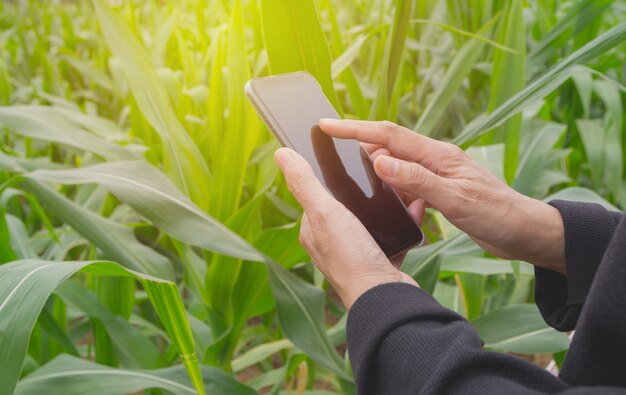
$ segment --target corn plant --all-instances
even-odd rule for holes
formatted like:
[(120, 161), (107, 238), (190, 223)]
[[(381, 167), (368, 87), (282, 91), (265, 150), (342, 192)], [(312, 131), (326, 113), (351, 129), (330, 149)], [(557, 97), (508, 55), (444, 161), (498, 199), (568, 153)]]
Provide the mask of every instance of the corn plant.
[[(271, 159), (278, 146), (244, 98), (243, 86), (249, 78), (305, 69), (315, 75), (332, 104), (346, 118), (391, 120), (426, 135), (460, 144), (468, 154), (518, 191), (538, 199), (561, 198), (596, 202), (616, 211), (626, 207), (624, 149), (626, 3), (622, 0), (434, 0), (227, 0), (98, 0), (50, 1), (25, 0), (0, 2), (0, 394), (81, 393), (107, 394), (146, 393), (252, 394), (257, 393), (356, 393), (345, 345), (346, 311), (298, 242), (300, 210)], [(530, 355), (538, 362), (553, 358), (559, 365), (568, 346), (568, 337), (547, 327), (533, 303), (533, 268), (526, 262), (500, 260), (486, 253), (435, 210), (429, 209), (424, 223), (427, 245), (410, 252), (401, 268), (443, 304), (471, 320), (489, 349)]]

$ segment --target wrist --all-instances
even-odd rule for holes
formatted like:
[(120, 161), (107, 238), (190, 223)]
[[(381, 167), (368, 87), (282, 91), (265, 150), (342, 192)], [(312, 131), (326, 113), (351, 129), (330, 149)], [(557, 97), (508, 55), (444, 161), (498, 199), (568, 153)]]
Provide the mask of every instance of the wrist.
[(332, 284), (340, 297), (345, 308), (349, 310), (359, 297), (372, 288), (382, 284), (402, 282), (419, 287), (413, 278), (402, 272), (390, 266), (390, 270), (378, 270), (370, 272), (365, 272), (355, 276), (347, 277), (343, 283)]
[(544, 202), (523, 196), (526, 200), (523, 204), (524, 208), (519, 211), (524, 217), (519, 223), (523, 224), (522, 231), (525, 235), (519, 239), (524, 241), (526, 247), (519, 259), (526, 261), (540, 267), (565, 273), (565, 260), (564, 227), (560, 212), (554, 207)]

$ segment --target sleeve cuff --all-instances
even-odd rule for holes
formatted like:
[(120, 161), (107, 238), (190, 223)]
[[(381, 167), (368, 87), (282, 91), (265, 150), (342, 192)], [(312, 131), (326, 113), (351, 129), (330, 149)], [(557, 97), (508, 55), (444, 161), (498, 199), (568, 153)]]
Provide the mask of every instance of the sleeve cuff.
[[(362, 372), (367, 372), (366, 363), (375, 359), (372, 355), (367, 355), (373, 350), (377, 350), (386, 337), (396, 329), (412, 321), (421, 320), (434, 320), (444, 324), (450, 321), (464, 320), (460, 315), (440, 305), (430, 294), (415, 286), (404, 283), (387, 283), (371, 288), (358, 298), (349, 311), (347, 322), (347, 345), (355, 376)], [(363, 378), (356, 377), (358, 381), (363, 382)]]
[(540, 311), (546, 322), (551, 326), (560, 331), (568, 331), (574, 329), (581, 310), (601, 261), (614, 232), (621, 218), (621, 214), (612, 212), (597, 204), (556, 200), (548, 203), (558, 209), (562, 217), (564, 225), (565, 243), (566, 276), (551, 270), (535, 267), (535, 298)]

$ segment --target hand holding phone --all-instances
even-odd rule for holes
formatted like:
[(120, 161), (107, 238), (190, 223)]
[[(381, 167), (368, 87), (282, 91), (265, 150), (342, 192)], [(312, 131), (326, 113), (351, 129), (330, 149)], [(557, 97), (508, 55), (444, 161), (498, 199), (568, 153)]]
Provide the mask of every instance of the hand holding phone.
[(381, 284), (401, 282), (416, 286), (416, 282), (410, 276), (394, 267), (393, 262), (399, 263), (403, 255), (391, 261), (385, 254), (365, 227), (353, 213), (331, 195), (319, 180), (306, 160), (294, 150), (287, 148), (279, 148), (273, 157), (283, 173), (289, 189), (304, 210), (300, 225), (299, 241), (311, 257), (311, 261), (323, 274), (337, 293), (348, 311), (358, 298), (370, 289)]
[(368, 155), (356, 140), (331, 138), (319, 128), (318, 121), (322, 118), (340, 118), (324, 94), (314, 77), (304, 71), (251, 80), (246, 86), (247, 96), (266, 124), (282, 145), (293, 149), (305, 158), (312, 168), (316, 176), (331, 194), (357, 217), (388, 257), (394, 257), (421, 243), (423, 239), (422, 231), (408, 213), (405, 206), (393, 190), (384, 184), (376, 174)]

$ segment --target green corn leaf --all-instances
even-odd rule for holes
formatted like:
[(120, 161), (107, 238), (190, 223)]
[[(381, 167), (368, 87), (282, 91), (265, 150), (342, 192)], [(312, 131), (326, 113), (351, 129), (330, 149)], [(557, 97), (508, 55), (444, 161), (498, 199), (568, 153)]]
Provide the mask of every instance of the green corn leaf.
[[(591, 71), (582, 70), (581, 72), (576, 72), (572, 74), (572, 79), (577, 88), (577, 92), (582, 105), (584, 113), (583, 118), (588, 119), (589, 117), (592, 97), (593, 81), (593, 77)], [(578, 67), (584, 67), (583, 65)]]
[(622, 211), (595, 192), (587, 188), (579, 187), (570, 187), (557, 192), (545, 198), (544, 201), (548, 202), (557, 199), (584, 202), (600, 204), (608, 210), (619, 212)]
[[(531, 264), (523, 262), (516, 262), (473, 256), (460, 255), (447, 258), (442, 260), (440, 272), (463, 273), (470, 273), (483, 275), (504, 274), (510, 274), (519, 273), (527, 275), (534, 275), (534, 270)], [(515, 265), (518, 269), (514, 270)]]
[(299, 263), (310, 261), (310, 258), (299, 242), (298, 238), (300, 229), (298, 223), (293, 223), (281, 227), (265, 229), (255, 244), (259, 250), (276, 261), (286, 268), (290, 268)]
[(327, 0), (319, 4), (321, 13), (325, 13), (330, 27), (331, 38), (329, 45), (331, 50), (331, 54), (336, 58), (331, 67), (331, 73), (333, 79), (339, 78), (339, 83), (345, 83), (347, 95), (350, 101), (352, 111), (356, 116), (364, 119), (368, 117), (369, 111), (368, 104), (365, 99), (361, 85), (352, 68), (348, 67), (342, 72), (335, 76), (335, 65), (337, 60), (346, 50), (343, 42), (343, 38), (338, 20), (331, 1)]
[(494, 128), (499, 126), (529, 106), (539, 101), (558, 88), (564, 82), (571, 77), (573, 70), (576, 65), (584, 64), (605, 53), (626, 40), (626, 22), (622, 22), (599, 36), (555, 65), (518, 93), (488, 115), (483, 114), (467, 125), (461, 133), (452, 141), (456, 144), (466, 144)]
[(91, 65), (81, 58), (66, 55), (61, 57), (62, 60), (66, 62), (79, 72), (85, 79), (109, 91), (113, 91), (116, 89), (111, 78), (108, 75), (98, 68)]
[(171, 106), (166, 93), (150, 61), (150, 57), (124, 21), (117, 15), (101, 0), (93, 0), (96, 8), (101, 27), (110, 49), (120, 62), (136, 101), (143, 114), (160, 136), (163, 145), (164, 165), (166, 173), (180, 189), (200, 207), (206, 210), (208, 204), (207, 199), (210, 190), (209, 185), (209, 169), (196, 145), (179, 122)]
[(73, 355), (79, 357), (80, 355), (76, 348), (72, 342), (68, 337), (64, 331), (64, 330), (55, 319), (53, 315), (49, 312), (46, 306), (42, 311), (38, 319), (38, 322), (41, 326), (58, 344), (62, 346), (64, 350)]
[[(13, 188), (7, 188), (0, 197), (0, 207), (6, 208), (11, 200), (18, 198), (25, 199), (31, 207), (33, 211), (41, 221), (51, 237), (54, 241), (59, 242), (59, 240), (55, 230), (49, 218), (37, 200), (32, 196), (20, 190)], [(15, 181), (19, 181), (20, 177), (14, 177)]]
[(219, 29), (214, 35), (214, 42), (215, 52), (210, 70), (209, 79), (210, 93), (207, 104), (208, 124), (208, 132), (199, 145), (208, 158), (214, 158), (220, 151), (219, 146), (224, 134), (225, 124), (224, 114), (226, 110), (226, 93), (223, 70), (226, 62), (225, 34), (223, 29)]
[(485, 168), (501, 180), (505, 181), (503, 170), (503, 165), (502, 161), (504, 149), (504, 144), (495, 144), (491, 145), (475, 146), (468, 148), (465, 152), (476, 162), (481, 166)]
[(2, 59), (0, 62), (0, 105), (6, 105), (10, 104), (10, 99), (13, 89), (7, 69), (6, 60)]
[(124, 367), (140, 369), (160, 367), (159, 351), (153, 343), (141, 333), (130, 325), (125, 319), (118, 318), (99, 302), (96, 295), (76, 282), (66, 281), (54, 291), (65, 303), (83, 312), (88, 316), (98, 321), (112, 343), (117, 361)]
[[(142, 202), (154, 206), (155, 199), (159, 199), (162, 209), (140, 211), (150, 221), (156, 224), (159, 217), (158, 226), (173, 237), (186, 242), (206, 239), (206, 215), (196, 210), (183, 210), (176, 203), (178, 199), (171, 199), (162, 191), (171, 192), (174, 188), (158, 181), (157, 171), (141, 162), (118, 162), (71, 170), (66, 173), (49, 172), (44, 170), (33, 172), (31, 176), (63, 183), (97, 182), (108, 188), (122, 200), (134, 207)], [(348, 378), (350, 377), (340, 368), (342, 364), (330, 344), (321, 321), (317, 319), (323, 305), (323, 294), (284, 269), (279, 264), (268, 264), (272, 290), (277, 301), (277, 308), (284, 313), (280, 322), (289, 338), (301, 349), (309, 353), (314, 360)], [(264, 257), (248, 244), (245, 251), (250, 252), (253, 259), (267, 262)], [(143, 188), (139, 188), (138, 182), (153, 186), (145, 196), (140, 195)], [(177, 211), (165, 218), (162, 217), (164, 210), (172, 210), (175, 206)], [(136, 169), (155, 172), (147, 175), (135, 174)], [(297, 320), (287, 319), (288, 314), (296, 314), (303, 317)], [(114, 183), (105, 175), (109, 173), (117, 174)], [(127, 186), (125, 179), (134, 179), (138, 181)], [(296, 300), (291, 299), (291, 295), (297, 295)], [(136, 165), (133, 170), (131, 163)], [(295, 281), (294, 285), (288, 282)]]
[(401, 270), (416, 280), (424, 290), (431, 293), (434, 291), (440, 266), (440, 256), (447, 251), (460, 244), (468, 243), (469, 237), (462, 234), (445, 240), (441, 240), (435, 243), (416, 249), (409, 251), (402, 265)]
[[(434, 93), (428, 101), (427, 105), (413, 129), (419, 133), (435, 137), (440, 136), (435, 130), (450, 103), (457, 94), (463, 82), (474, 68), (476, 63), (480, 57), (485, 44), (482, 40), (472, 39), (466, 42), (458, 51), (450, 63), (446, 72)], [(481, 35), (489, 35), (498, 18), (493, 18), (482, 27), (479, 33)]]
[(461, 294), (458, 287), (447, 282), (439, 281), (436, 285), (434, 292), (432, 293), (434, 298), (443, 306), (452, 310), (461, 315), (464, 314), (463, 309), (463, 303), (462, 299)]
[(372, 36), (372, 31), (371, 33), (358, 36), (350, 46), (338, 57), (333, 61), (331, 69), (332, 71), (331, 73), (333, 78), (336, 78), (353, 63), (359, 54), (359, 52), (366, 40)]
[(135, 302), (135, 281), (131, 278), (97, 278), (92, 284), (95, 291), (98, 295), (100, 302), (110, 311), (114, 314), (127, 319), (131, 316)]
[(11, 246), (17, 255), (17, 259), (22, 259), (39, 258), (39, 256), (35, 250), (31, 239), (23, 221), (17, 217), (10, 214), (6, 214), (7, 224), (10, 232)]
[(145, 272), (160, 278), (173, 279), (173, 269), (169, 260), (152, 249), (140, 243), (136, 238), (131, 229), (103, 217), (89, 210), (70, 200), (49, 186), (34, 179), (27, 178), (23, 181), (24, 187), (65, 223), (69, 225), (86, 239), (98, 247), (108, 256), (130, 269)]
[(233, 232), (201, 210), (177, 190), (162, 173), (145, 162), (139, 161), (121, 161), (58, 172), (45, 170), (38, 170), (27, 175), (33, 180), (44, 180), (66, 184), (96, 183), (105, 187), (119, 199), (130, 206), (156, 226), (181, 241), (230, 256), (251, 260), (262, 261), (263, 259), (256, 250)]
[[(420, 19), (411, 19), (411, 24), (423, 24), (436, 26), (442, 29), (447, 30), (456, 34), (464, 36), (481, 41), (490, 46), (498, 49), (505, 52), (512, 53), (516, 53), (518, 52), (514, 49), (501, 44), (480, 34), (474, 33), (443, 23), (437, 21)], [(496, 17), (500, 15), (497, 13)]]
[(507, 352), (513, 352), (527, 354), (534, 354), (563, 351), (569, 347), (569, 340), (566, 334), (558, 332), (546, 324), (535, 305), (528, 304), (510, 305), (494, 311), (473, 321), (472, 323), (485, 343), (486, 348)]
[[(97, 297), (104, 307), (113, 314), (128, 320), (132, 312), (133, 307), (135, 303), (135, 282), (133, 278), (105, 277), (97, 277), (91, 280), (92, 286), (97, 294)], [(120, 358), (116, 358), (115, 353), (109, 334), (111, 331), (106, 330), (102, 324), (100, 319), (93, 319), (93, 331), (96, 356), (95, 362), (111, 366), (117, 366), (117, 362)], [(158, 359), (158, 352), (154, 349), (155, 352), (151, 358), (147, 358), (148, 353), (144, 353), (140, 347), (135, 347), (148, 364), (136, 366), (139, 368), (157, 367)]]
[[(594, 69), (587, 66), (576, 66), (574, 69), (573, 77), (581, 77), (581, 75), (584, 80), (586, 78), (585, 73), (590, 77), (593, 75), (598, 77), (611, 85), (622, 93), (626, 93), (626, 86), (605, 74), (599, 71)], [(590, 85), (588, 86), (584, 86), (582, 90), (587, 91), (579, 94), (586, 96), (580, 100), (586, 105), (588, 100), (590, 100), (589, 95), (591, 95), (592, 83), (594, 81), (587, 80), (583, 82), (583, 85)]]
[(555, 183), (551, 180), (550, 174), (556, 160), (565, 155), (567, 151), (554, 148), (557, 143), (562, 137), (566, 130), (566, 126), (561, 124), (553, 123), (547, 123), (535, 120), (528, 122), (524, 126), (524, 142), (519, 162), (517, 167), (515, 180), (513, 185), (516, 190), (529, 196), (539, 198), (543, 197), (554, 184), (560, 182), (567, 182), (568, 178), (563, 174), (560, 180), (557, 178)]
[[(586, 119), (578, 119), (576, 123), (579, 133), (589, 164), (591, 176), (594, 183), (594, 188), (601, 188), (603, 179), (605, 172), (605, 147), (606, 135), (603, 121), (599, 119), (594, 120)], [(617, 186), (619, 187), (619, 182)]]
[[(61, 355), (25, 378), (18, 383), (15, 395), (37, 395), (49, 392), (52, 387), (56, 392), (68, 395), (81, 395), (87, 393), (97, 395), (122, 395), (132, 393), (137, 393), (150, 389), (160, 389), (168, 391), (174, 394), (186, 394), (193, 395), (197, 394), (186, 373), (185, 369), (182, 365), (156, 370), (135, 370), (115, 369), (65, 355)], [(214, 395), (254, 395), (254, 391), (248, 387), (239, 383), (231, 376), (215, 368), (203, 366), (200, 371), (207, 393)]]
[[(92, 114), (86, 114), (82, 112), (74, 110), (74, 111), (58, 107), (53, 107), (53, 109), (64, 116), (68, 120), (78, 125), (85, 130), (108, 141), (116, 141), (123, 142), (127, 144), (124, 148), (130, 151), (132, 147), (130, 144), (131, 137), (116, 123), (110, 119)], [(135, 147), (141, 151), (146, 149), (145, 147), (137, 146)], [(135, 155), (135, 158), (140, 158), (140, 155)]]
[[(212, 365), (220, 366), (228, 370), (232, 370), (231, 361), (240, 337), (248, 319), (252, 316), (251, 312), (253, 307), (258, 304), (264, 290), (267, 290), (267, 281), (268, 275), (265, 265), (255, 262), (249, 262), (241, 263), (239, 267), (231, 262), (213, 262), (225, 269), (234, 268), (238, 269), (237, 275), (232, 277), (236, 280), (230, 293), (226, 293), (217, 301), (212, 301), (214, 305), (221, 300), (223, 305), (228, 308), (225, 317), (227, 321), (218, 322), (218, 328), (224, 324), (229, 325), (222, 332), (220, 337), (213, 342), (206, 350), (202, 362)], [(225, 309), (222, 307), (218, 312)], [(264, 308), (265, 312), (270, 309)], [(226, 270), (226, 274), (231, 273)]]
[(317, 78), (324, 92), (339, 114), (343, 113), (334, 88), (331, 75), (331, 55), (326, 38), (320, 25), (319, 16), (313, 0), (261, 0), (261, 7), (263, 34), (269, 62), (270, 69), (272, 74), (278, 74), (299, 71), (307, 71)]
[[(514, 49), (516, 53), (511, 53), (496, 49), (494, 56), (491, 80), (492, 89), (488, 108), (490, 112), (501, 105), (524, 87), (526, 75), (525, 65), (526, 61), (526, 37), (521, 0), (512, 0), (507, 2), (503, 14), (504, 18), (500, 27), (498, 43)], [(491, 133), (484, 136), (482, 140), (488, 144), (496, 142), (505, 142), (505, 148), (503, 160), (504, 164), (504, 174), (506, 179), (510, 184), (514, 181), (519, 155), (519, 149), (521, 136), (522, 118), (521, 114), (517, 114)]]
[(253, 365), (266, 359), (272, 355), (282, 350), (293, 347), (293, 343), (286, 339), (276, 341), (262, 344), (249, 350), (232, 361), (233, 372), (239, 372)]
[(268, 393), (271, 395), (282, 395), (281, 389), (282, 385), (289, 377), (293, 375), (300, 364), (306, 360), (306, 356), (303, 354), (294, 354), (289, 356), (285, 364), (280, 368), (271, 370), (251, 379), (248, 383), (251, 387), (260, 392), (261, 388), (272, 386)]
[(382, 78), (370, 113), (370, 119), (383, 120), (393, 118), (394, 113), (393, 108), (395, 87), (401, 67), (406, 39), (410, 25), (410, 18), (413, 1), (409, 0), (395, 0), (395, 8), (394, 21), (390, 27), (383, 60)]
[(343, 363), (328, 338), (324, 326), (325, 321), (323, 308), (324, 304), (324, 293), (319, 289), (304, 281), (272, 260), (268, 260), (269, 278), (272, 289), (277, 302), (277, 312), (279, 321), (283, 330), (289, 339), (299, 348), (317, 362), (346, 380), (351, 380), (350, 376), (342, 369)]
[(371, 28), (366, 34), (362, 34), (353, 39), (353, 43), (340, 54), (332, 63), (331, 69), (333, 78), (336, 78), (353, 64), (357, 60), (359, 53), (366, 42), (383, 30), (388, 28), (388, 25), (382, 25)]
[(0, 394), (11, 394), (16, 385), (26, 353), (27, 344), (34, 325), (46, 301), (57, 286), (79, 270), (97, 275), (137, 277), (147, 289), (151, 300), (168, 332), (173, 342), (177, 347), (194, 387), (199, 393), (204, 394), (204, 390), (198, 360), (183, 306), (175, 284), (125, 269), (116, 263), (100, 261), (92, 262), (50, 262), (35, 260), (14, 261), (0, 267), (0, 342), (3, 346), (3, 351), (0, 355), (0, 369), (3, 373), (0, 377)]
[[(12, 235), (10, 231), (11, 229), (9, 216), (6, 212), (6, 208), (3, 204), (0, 208), (0, 264), (12, 261), (18, 259), (18, 256), (16, 252), (22, 253), (26, 249), (14, 249), (13, 245), (14, 245), (16, 241), (20, 241), (20, 239), (15, 237), (20, 235)], [(17, 221), (21, 222), (18, 218), (13, 217)]]
[[(59, 3), (29, 0), (0, 2), (0, 49), (0, 106), (0, 121), (0, 241), (2, 261), (43, 258), (50, 261), (106, 259), (157, 277), (176, 278), (186, 313), (151, 307), (148, 293), (135, 277), (104, 277), (82, 272), (55, 289), (33, 327), (17, 390), (23, 393), (196, 393), (168, 333), (176, 330), (159, 322), (157, 314), (190, 321), (197, 355), (227, 371), (200, 369), (207, 393), (239, 393), (238, 379), (261, 393), (357, 393), (339, 372), (350, 372), (348, 359), (335, 351), (345, 344), (345, 312), (332, 296), (298, 240), (300, 211), (271, 157), (277, 145), (243, 98), (242, 86), (249, 77), (303, 70), (312, 71), (344, 118), (368, 119), (373, 112), (441, 140), (457, 140), (480, 165), (512, 184), (517, 191), (535, 198), (593, 201), (613, 210), (626, 205), (624, 117), (623, 40), (616, 46), (610, 32), (624, 22), (626, 9), (616, 0), (459, 0), (425, 1), (393, 0), (342, 2), (335, 0), (130, 1), (80, 0)], [(409, 252), (403, 268), (444, 305), (476, 319), (529, 300), (533, 280), (527, 264), (491, 259), (468, 237), (430, 208), (425, 219), (426, 246)], [(501, 323), (519, 315), (528, 322), (540, 322), (540, 317), (515, 311), (492, 318), (479, 329), (491, 349), (517, 349), (545, 351), (564, 347), (546, 346), (542, 327), (522, 333)], [(571, 56), (599, 35), (592, 50), (575, 61)], [(61, 353), (83, 356), (83, 360), (71, 359)], [(492, 141), (480, 136), (495, 131)], [(25, 308), (32, 301), (25, 297), (20, 306)], [(472, 136), (462, 134), (479, 126)], [(114, 167), (92, 167), (106, 162)], [(93, 168), (108, 174), (90, 174)]]
[(7, 127), (11, 131), (22, 136), (63, 145), (94, 153), (108, 160), (125, 160), (138, 159), (138, 157), (121, 146), (108, 142), (85, 131), (73, 122), (60, 111), (51, 107), (41, 106), (12, 106), (10, 107), (0, 107), (0, 123)]
[[(239, 208), (243, 191), (242, 186), (247, 169), (249, 160), (254, 148), (261, 141), (263, 129), (258, 117), (246, 99), (244, 93), (244, 87), (250, 76), (243, 18), (240, 1), (236, 1), (233, 6), (228, 32), (226, 60), (226, 66), (228, 70), (228, 77), (225, 82), (226, 102), (229, 114), (220, 140), (213, 139), (212, 143), (218, 145), (219, 149), (213, 151), (211, 166), (213, 171), (211, 187), (212, 191), (209, 202), (209, 213), (220, 221), (224, 221), (231, 217)], [(223, 116), (216, 114), (211, 114), (215, 116)]]
[(485, 290), (486, 286), (486, 278), (485, 276), (468, 273), (461, 273), (454, 276), (457, 286), (460, 291), (463, 304), (465, 317), (469, 320), (471, 320), (479, 316), (482, 309), (486, 294)]
[(623, 170), (624, 166), (623, 161), (624, 154), (622, 149), (624, 125), (623, 106), (621, 93), (616, 86), (604, 80), (599, 80), (594, 82), (594, 92), (600, 97), (606, 108), (606, 113), (604, 119), (604, 144), (603, 149), (605, 160), (604, 167), (604, 176), (603, 181), (607, 188), (618, 201), (621, 196), (622, 188), (621, 184), (623, 177)]
[(156, 32), (154, 41), (151, 46), (150, 51), (152, 62), (156, 67), (162, 67), (165, 65), (166, 57), (166, 51), (168, 42), (173, 33), (174, 30), (177, 25), (178, 19), (180, 16), (178, 12), (175, 11), (170, 14), (166, 21), (159, 26), (157, 32)]
[[(246, 321), (250, 306), (256, 302), (260, 288), (268, 281), (265, 267), (261, 263), (245, 262), (229, 257), (214, 255), (206, 274), (205, 287), (207, 288), (208, 304), (211, 309), (211, 317), (218, 320), (211, 322), (213, 331), (220, 336), (204, 354), (203, 361), (208, 364), (220, 366), (230, 370), (229, 364), (242, 328)], [(250, 201), (231, 218), (225, 223), (229, 228), (236, 229), (248, 240), (254, 240), (261, 231), (261, 219), (259, 211), (262, 195)]]
[(557, 51), (563, 47), (570, 38), (575, 37), (591, 23), (599, 19), (599, 17), (615, 0), (580, 0), (575, 2), (564, 17), (560, 19), (556, 25), (535, 45), (529, 55), (529, 62), (531, 66), (536, 65), (546, 61)]

